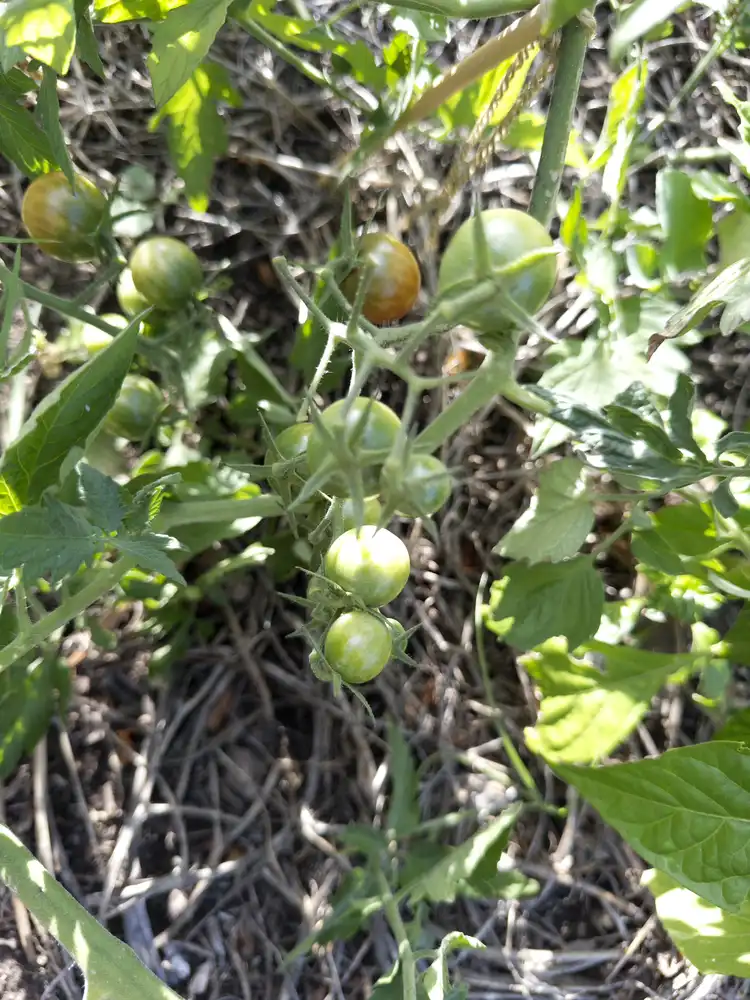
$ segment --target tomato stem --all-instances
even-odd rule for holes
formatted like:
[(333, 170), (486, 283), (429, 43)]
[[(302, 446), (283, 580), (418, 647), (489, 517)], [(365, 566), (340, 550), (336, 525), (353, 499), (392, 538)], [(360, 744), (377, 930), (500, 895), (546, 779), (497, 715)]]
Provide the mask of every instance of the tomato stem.
[(406, 929), (400, 914), (396, 900), (393, 895), (385, 875), (380, 870), (377, 874), (379, 891), (387, 920), (398, 946), (398, 953), (402, 978), (404, 1000), (417, 1000), (416, 962)]
[(588, 28), (577, 18), (573, 18), (563, 27), (552, 94), (546, 122), (542, 148), (536, 174), (529, 211), (545, 228), (549, 228), (554, 211), (566, 158), (575, 107), (577, 101), (585, 56), (589, 38)]

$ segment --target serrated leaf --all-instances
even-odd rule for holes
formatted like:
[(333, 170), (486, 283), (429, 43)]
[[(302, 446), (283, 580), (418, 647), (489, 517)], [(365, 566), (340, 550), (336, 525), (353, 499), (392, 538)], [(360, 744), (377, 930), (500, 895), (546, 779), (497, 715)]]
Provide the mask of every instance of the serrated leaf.
[[(48, 656), (30, 665), (24, 660), (16, 662), (0, 673), (0, 780), (6, 779), (13, 773), (22, 755), (31, 752), (46, 731), (55, 708), (59, 683), (59, 665), (56, 657)], [(17, 622), (13, 613), (4, 608), (3, 618), (13, 618), (15, 625), (14, 633), (17, 634)]]
[(63, 76), (67, 73), (75, 46), (76, 28), (73, 0), (11, 0), (0, 15), (0, 34), (4, 34), (4, 43), (9, 47), (17, 47), (29, 56), (50, 67)]
[(17, 569), (23, 568), (25, 577), (29, 582), (48, 576), (55, 582), (75, 572), (82, 564), (89, 563), (101, 546), (101, 534), (88, 522), (80, 511), (50, 498), (43, 506), (29, 506), (18, 512), (9, 514), (0, 519), (0, 575), (7, 576)]
[(113, 404), (131, 362), (137, 338), (138, 323), (128, 327), (106, 347), (68, 377), (40, 402), (22, 428), (17, 439), (7, 450), (0, 461), (0, 475), (23, 505), (36, 503), (47, 488), (57, 483), (61, 467), (69, 453), (76, 448), (85, 449), (86, 443), (96, 430)]
[(709, 903), (688, 889), (684, 888), (662, 871), (651, 869), (643, 873), (641, 881), (653, 895), (658, 918), (678, 949), (700, 973), (750, 978), (750, 916), (743, 916), (729, 912)]
[(184, 585), (185, 580), (167, 553), (168, 549), (175, 547), (175, 541), (172, 537), (148, 532), (144, 532), (136, 536), (119, 535), (111, 539), (111, 543), (121, 551), (134, 557), (137, 561), (140, 568), (156, 572), (177, 583)]
[(538, 651), (520, 660), (534, 680), (542, 695), (539, 714), (534, 726), (526, 730), (526, 742), (531, 750), (542, 755), (551, 763), (589, 763), (604, 757), (628, 737), (646, 713), (653, 698), (666, 683), (684, 681), (703, 661), (692, 654), (670, 655), (596, 642), (586, 643), (585, 651), (602, 659), (601, 669), (588, 660), (576, 659), (568, 654), (566, 646), (558, 640), (550, 640)]
[(52, 170), (57, 166), (48, 136), (37, 124), (31, 112), (17, 103), (17, 95), (5, 82), (6, 78), (0, 77), (0, 147), (4, 156), (11, 161), (25, 174), (33, 176)]
[(45, 134), (49, 139), (54, 158), (73, 188), (75, 181), (73, 166), (71, 162), (60, 121), (60, 108), (57, 90), (57, 73), (46, 65), (44, 69), (42, 82), (39, 90), (37, 108)]
[(216, 63), (208, 61), (197, 68), (190, 79), (177, 91), (151, 123), (151, 129), (155, 128), (162, 120), (166, 121), (168, 145), (177, 172), (184, 182), (191, 206), (197, 211), (205, 211), (208, 206), (211, 181), (215, 160), (226, 153), (228, 141), (225, 123), (218, 110), (220, 101), (238, 107), (240, 97), (231, 85), (227, 71)]
[(576, 554), (588, 535), (594, 522), (594, 511), (586, 493), (585, 467), (577, 459), (566, 458), (555, 462), (540, 473), (538, 487), (528, 508), (492, 551), (509, 559), (524, 559), (531, 563), (547, 560), (557, 562)]
[(393, 831), (395, 838), (408, 836), (420, 821), (419, 796), (419, 783), (411, 751), (398, 725), (388, 723), (389, 767), (391, 778), (391, 790), (389, 807), (386, 824), (386, 828)]
[(730, 911), (738, 911), (750, 893), (750, 755), (737, 743), (713, 742), (670, 750), (658, 758), (594, 768), (555, 764), (558, 775), (576, 788), (646, 861), (662, 870), (681, 885), (714, 904)]
[(625, 55), (628, 47), (648, 33), (654, 28), (665, 23), (678, 9), (684, 5), (685, 0), (637, 0), (626, 9), (619, 24), (613, 33), (610, 40), (610, 55), (612, 59), (616, 60)]
[(121, 528), (127, 508), (123, 500), (123, 490), (114, 480), (86, 463), (80, 463), (79, 468), (79, 481), (81, 498), (86, 507), (90, 521), (107, 533), (117, 531)]
[(230, 0), (191, 0), (191, 2), (170, 12), (165, 19), (152, 27), (152, 50), (147, 61), (152, 81), (156, 104), (161, 107), (175, 95), (191, 78), (206, 56), (219, 30), (225, 22)]
[(527, 565), (516, 562), (505, 569), (505, 580), (493, 584), (486, 625), (490, 630), (498, 633), (506, 642), (523, 650), (529, 650), (555, 636), (564, 636), (568, 641), (569, 648), (574, 649), (592, 636), (598, 630), (604, 601), (603, 584), (589, 556), (580, 556), (562, 563)]
[(422, 900), (437, 902), (452, 902), (462, 895), (464, 888), (476, 881), (482, 882), (497, 874), (497, 867), (519, 814), (519, 808), (514, 806), (507, 809), (458, 847), (452, 849), (433, 866), (403, 889), (413, 904)]

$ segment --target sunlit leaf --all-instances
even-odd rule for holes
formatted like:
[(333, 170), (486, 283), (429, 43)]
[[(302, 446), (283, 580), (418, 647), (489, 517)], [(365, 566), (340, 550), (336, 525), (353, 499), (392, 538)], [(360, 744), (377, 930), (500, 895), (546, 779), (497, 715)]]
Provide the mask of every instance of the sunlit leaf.
[(648, 33), (654, 28), (664, 23), (680, 8), (684, 6), (686, 0), (636, 0), (626, 8), (618, 26), (613, 33), (610, 40), (610, 54), (613, 59), (618, 59), (626, 53), (630, 45)]
[(89, 562), (101, 547), (101, 533), (89, 523), (79, 510), (50, 498), (43, 506), (29, 506), (18, 512), (9, 514), (0, 519), (0, 574), (5, 576), (22, 567), (25, 576), (30, 582), (48, 575), (53, 582), (73, 573), (83, 564)]
[(656, 208), (664, 234), (664, 241), (662, 259), (668, 276), (674, 278), (687, 271), (705, 271), (706, 260), (705, 249), (713, 229), (712, 211), (710, 204), (697, 197), (693, 190), (690, 174), (668, 167), (658, 173), (656, 181)]
[(37, 109), (45, 135), (48, 137), (55, 161), (68, 179), (70, 185), (74, 186), (74, 174), (73, 167), (60, 121), (60, 108), (57, 90), (57, 75), (53, 69), (45, 67), (42, 81), (39, 91)]
[(98, 22), (106, 24), (112, 24), (140, 20), (158, 21), (162, 19), (172, 10), (189, 2), (189, 0), (94, 0), (94, 11)]
[(6, 45), (17, 48), (63, 75), (67, 73), (75, 46), (76, 28), (73, 0), (11, 0), (0, 15), (0, 33), (4, 33)]
[(189, 81), (204, 59), (219, 30), (225, 22), (230, 0), (192, 0), (189, 4), (172, 10), (165, 19), (152, 27), (152, 50), (147, 60), (157, 106), (163, 106)]
[(18, 94), (6, 85), (7, 78), (0, 76), (0, 148), (4, 156), (15, 164), (22, 173), (33, 176), (46, 172), (57, 167), (49, 136), (45, 132), (36, 122), (31, 112), (17, 103)]

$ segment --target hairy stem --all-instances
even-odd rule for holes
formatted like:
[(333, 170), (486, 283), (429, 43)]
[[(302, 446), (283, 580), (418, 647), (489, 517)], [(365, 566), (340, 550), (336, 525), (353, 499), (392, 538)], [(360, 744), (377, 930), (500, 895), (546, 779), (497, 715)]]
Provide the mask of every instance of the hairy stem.
[(30, 629), (22, 631), (13, 640), (0, 650), (0, 672), (44, 642), (56, 631), (65, 626), (67, 622), (81, 614), (91, 605), (113, 588), (128, 571), (136, 565), (136, 560), (129, 556), (125, 556), (97, 572), (94, 578), (80, 590), (65, 600), (53, 611), (47, 614), (32, 625)]
[(552, 94), (545, 129), (543, 143), (533, 189), (529, 213), (545, 227), (549, 227), (553, 215), (566, 157), (575, 106), (577, 101), (588, 39), (588, 29), (575, 17), (564, 26), (559, 50)]

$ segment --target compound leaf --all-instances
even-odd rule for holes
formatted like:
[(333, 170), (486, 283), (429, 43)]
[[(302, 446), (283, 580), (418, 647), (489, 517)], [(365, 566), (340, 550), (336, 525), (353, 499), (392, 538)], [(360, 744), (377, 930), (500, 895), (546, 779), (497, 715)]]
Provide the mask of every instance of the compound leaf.
[(23, 568), (26, 580), (32, 581), (49, 575), (53, 583), (73, 573), (83, 564), (90, 562), (101, 544), (101, 534), (86, 519), (80, 511), (51, 498), (42, 506), (30, 506), (0, 519), (0, 575), (7, 576), (17, 569)]

